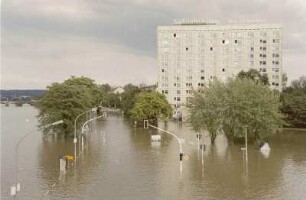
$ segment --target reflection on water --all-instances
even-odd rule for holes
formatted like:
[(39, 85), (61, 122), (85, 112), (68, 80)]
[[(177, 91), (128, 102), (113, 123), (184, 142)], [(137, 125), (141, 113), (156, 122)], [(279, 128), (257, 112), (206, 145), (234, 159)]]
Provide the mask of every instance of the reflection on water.
[[(99, 120), (91, 124), (90, 131), (86, 134), (84, 150), (76, 166), (71, 167), (63, 178), (59, 180), (59, 155), (68, 154), (73, 154), (73, 144), (72, 139), (65, 139), (54, 136), (42, 140), (42, 135), (37, 133), (28, 138), (21, 146), (19, 176), (22, 183), (22, 190), (17, 197), (63, 199), (145, 199), (195, 199), (234, 199), (238, 198), (263, 199), (306, 199), (306, 193), (304, 189), (306, 182), (306, 131), (300, 131), (286, 130), (268, 139), (271, 150), (268, 158), (252, 145), (249, 146), (249, 161), (245, 163), (241, 149), (244, 145), (236, 145), (229, 143), (224, 135), (218, 135), (214, 145), (210, 145), (209, 138), (205, 134), (199, 143), (207, 145), (202, 159), (202, 152), (197, 149), (198, 142), (196, 136), (185, 124), (172, 122), (160, 123), (159, 126), (177, 134), (181, 138), (186, 139), (183, 148), (184, 152), (190, 159), (184, 160), (182, 177), (179, 171), (179, 147), (176, 139), (171, 136), (152, 129), (135, 128), (133, 124), (118, 116), (111, 116), (105, 121)], [(12, 157), (14, 146), (23, 134), (35, 127), (37, 111), (31, 107), (2, 107), (1, 118), (2, 125), (1, 130), (1, 181), (2, 197), (9, 197), (9, 187), (14, 183), (13, 176), (14, 159)], [(161, 134), (161, 142), (151, 142), (151, 135)], [(51, 191), (45, 196), (47, 190)]]

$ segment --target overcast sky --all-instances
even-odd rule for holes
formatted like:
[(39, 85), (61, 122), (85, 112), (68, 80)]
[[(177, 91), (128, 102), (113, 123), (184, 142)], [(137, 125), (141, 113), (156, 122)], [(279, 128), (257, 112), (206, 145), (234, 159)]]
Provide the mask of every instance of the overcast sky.
[(218, 19), (222, 22), (227, 22), (227, 19), (250, 19), (265, 20), (272, 23), (280, 23), (284, 25), (283, 69), (288, 75), (290, 81), (306, 74), (306, 0), (300, 0), (171, 0), (47, 0), (3, 0), (1, 7), (1, 89), (43, 89), (52, 82), (61, 82), (71, 76), (86, 76), (96, 80), (98, 84), (107, 83), (114, 85), (123, 85), (127, 83), (142, 83), (151, 84), (157, 82), (156, 41), (156, 26), (161, 25), (171, 25), (174, 19)]

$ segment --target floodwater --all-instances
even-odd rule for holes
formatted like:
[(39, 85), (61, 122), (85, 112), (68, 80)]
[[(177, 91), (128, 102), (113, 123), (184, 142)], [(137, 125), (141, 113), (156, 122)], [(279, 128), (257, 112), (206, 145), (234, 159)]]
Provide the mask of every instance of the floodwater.
[[(183, 149), (186, 155), (183, 164), (183, 171), (180, 175), (179, 164), (179, 147), (177, 141), (173, 136), (160, 133), (152, 129), (135, 128), (133, 124), (119, 116), (111, 116), (106, 120), (99, 120), (91, 124), (91, 130), (88, 134), (83, 152), (76, 165), (70, 166), (65, 175), (59, 173), (59, 156), (65, 154), (73, 155), (74, 151), (72, 139), (63, 139), (50, 136), (46, 139), (42, 138), (42, 133), (37, 130), (37, 110), (31, 106), (17, 107), (1, 107), (1, 199), (10, 199), (10, 188), (14, 183), (16, 178), (21, 184), (21, 190), (16, 197), (22, 199), (248, 199), (306, 199), (306, 131), (286, 130), (268, 139), (271, 149), (270, 155), (264, 155), (253, 146), (249, 144), (248, 163), (244, 161), (241, 149), (242, 145), (228, 143), (224, 136), (218, 136), (215, 146), (207, 145), (202, 162), (202, 152), (197, 149), (197, 143), (196, 134), (183, 124), (175, 122), (169, 122), (166, 126), (160, 122), (161, 127), (175, 133), (181, 138), (185, 138)], [(33, 132), (19, 145), (17, 176), (15, 178), (15, 154), (14, 149), (19, 139), (28, 132)], [(151, 142), (150, 134), (162, 134), (160, 142)], [(207, 143), (206, 137), (203, 142)]]

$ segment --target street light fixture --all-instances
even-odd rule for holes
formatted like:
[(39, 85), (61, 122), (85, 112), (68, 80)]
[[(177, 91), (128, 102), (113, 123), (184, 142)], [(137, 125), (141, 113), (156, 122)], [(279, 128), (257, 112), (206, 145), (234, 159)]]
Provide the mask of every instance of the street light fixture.
[[(100, 116), (90, 119), (83, 124), (81, 129), (81, 133), (83, 134), (85, 131), (85, 126), (90, 122), (94, 120), (98, 119), (102, 117), (106, 117), (104, 115), (100, 115)], [(81, 140), (82, 151), (83, 151), (84, 145), (83, 139), (83, 135), (82, 135)], [(80, 152), (79, 150), (79, 154), (80, 156)]]
[(77, 116), (74, 122), (74, 137), (73, 141), (74, 145), (74, 158), (76, 163), (77, 157), (77, 141), (78, 143), (77, 136), (77, 129), (76, 125), (77, 126), (76, 124), (78, 119), (83, 115), (87, 113), (92, 111), (94, 109), (92, 108), (82, 113)]
[[(23, 140), (27, 137), (33, 133), (35, 133), (34, 130), (32, 130), (26, 134), (20, 139), (15, 147), (15, 183), (16, 185), (11, 187), (11, 195), (16, 195), (16, 193), (20, 191), (20, 183), (17, 182), (18, 165), (18, 149)], [(46, 128), (52, 126), (59, 125), (57, 124), (61, 124), (65, 121), (62, 120), (61, 120), (54, 122), (50, 124), (44, 126), (41, 128)]]
[(183, 159), (184, 153), (183, 154), (182, 142), (180, 138), (173, 133), (170, 132), (160, 128), (152, 125), (150, 124), (149, 124), (148, 120), (144, 120), (144, 127), (146, 128), (151, 127), (161, 131), (167, 133), (171, 135), (175, 138), (176, 138), (179, 144), (179, 154), (180, 168), (180, 172), (182, 175), (183, 165), (182, 167), (183, 163)]

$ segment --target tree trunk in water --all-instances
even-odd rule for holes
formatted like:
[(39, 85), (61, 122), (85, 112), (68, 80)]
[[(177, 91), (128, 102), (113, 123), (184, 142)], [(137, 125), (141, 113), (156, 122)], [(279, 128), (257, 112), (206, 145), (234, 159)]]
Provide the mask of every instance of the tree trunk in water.
[(211, 134), (211, 144), (214, 144), (216, 137), (216, 132), (212, 131)]

